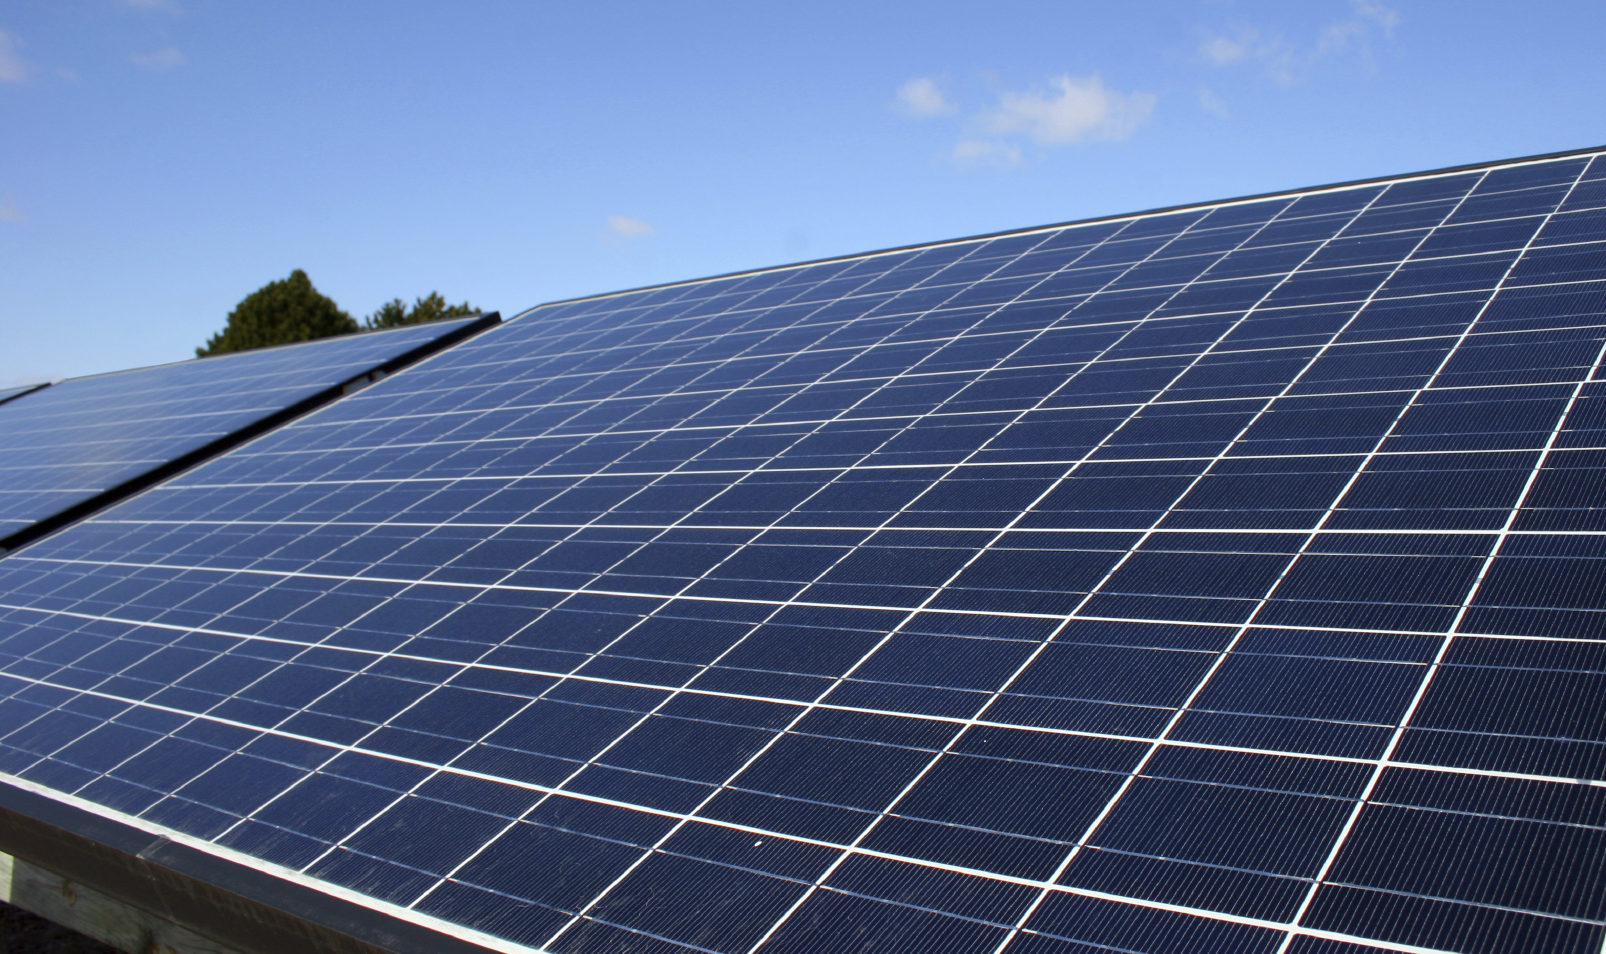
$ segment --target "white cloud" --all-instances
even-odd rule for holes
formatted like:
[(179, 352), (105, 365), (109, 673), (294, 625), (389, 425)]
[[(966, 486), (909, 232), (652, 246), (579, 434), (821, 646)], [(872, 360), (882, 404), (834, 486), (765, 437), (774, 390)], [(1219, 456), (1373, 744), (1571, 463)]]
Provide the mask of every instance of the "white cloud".
[(937, 116), (951, 112), (953, 108), (934, 79), (926, 76), (909, 80), (900, 86), (896, 95), (896, 103), (901, 110), (911, 115), (922, 117)]
[(987, 127), (997, 134), (1023, 134), (1039, 144), (1062, 145), (1093, 139), (1118, 140), (1128, 138), (1152, 113), (1156, 100), (1152, 93), (1124, 93), (1108, 88), (1098, 75), (1081, 78), (1062, 75), (1051, 80), (1048, 91), (1037, 89), (1021, 93), (1005, 92), (1000, 95), (999, 105), (984, 116)]
[(1222, 118), (1230, 117), (1230, 111), (1224, 99), (1209, 87), (1200, 87), (1198, 91), (1198, 97), (1201, 109), (1207, 112)]
[(1358, 16), (1372, 21), (1383, 29), (1385, 37), (1392, 38), (1395, 29), (1400, 21), (1399, 14), (1395, 10), (1373, 0), (1351, 0)]
[(165, 72), (184, 65), (187, 61), (185, 56), (179, 49), (169, 46), (147, 54), (131, 54), (130, 59), (133, 64), (143, 69), (153, 72)]
[(26, 222), (26, 217), (17, 206), (13, 197), (7, 196), (4, 201), (0, 203), (0, 222), (19, 224)]
[(0, 31), (0, 83), (21, 83), (26, 80), (31, 70), (30, 66), (17, 51), (19, 44), (14, 37)]
[(1228, 66), (1245, 60), (1253, 54), (1260, 39), (1258, 31), (1247, 27), (1238, 27), (1232, 35), (1222, 34), (1209, 35), (1201, 42), (1198, 52), (1203, 61), (1214, 66)]
[(1261, 63), (1276, 82), (1289, 85), (1297, 78), (1297, 65), (1299, 58), (1292, 45), (1280, 36), (1269, 35), (1252, 27), (1239, 25), (1226, 32), (1205, 35), (1198, 49), (1198, 58), (1212, 67), (1229, 67), (1250, 61)]
[(648, 236), (654, 234), (655, 230), (652, 225), (640, 219), (619, 215), (610, 215), (607, 220), (608, 227), (614, 234), (626, 238), (636, 238)]
[(1334, 22), (1325, 27), (1318, 42), (1317, 56), (1340, 52), (1354, 46), (1358, 48), (1363, 58), (1370, 60), (1370, 40), (1374, 30), (1381, 30), (1384, 39), (1391, 39), (1400, 21), (1399, 13), (1373, 0), (1351, 0), (1353, 15), (1348, 19)]
[(1099, 140), (1120, 140), (1128, 138), (1151, 116), (1158, 98), (1153, 93), (1120, 91), (1107, 86), (1099, 75), (1076, 77), (1063, 73), (1027, 90), (1001, 90), (994, 84), (994, 104), (959, 116), (960, 108), (933, 77), (908, 79), (897, 91), (895, 107), (908, 114), (927, 118), (952, 113), (956, 136), (943, 159), (961, 166), (1011, 169), (1039, 157), (1046, 148)]
[(950, 157), (957, 162), (969, 165), (983, 165), (1004, 168), (1009, 168), (1019, 165), (1023, 158), (1020, 148), (1002, 142), (973, 139), (967, 139), (957, 142)]
[(1331, 23), (1324, 27), (1318, 41), (1314, 58), (1344, 50), (1354, 42), (1364, 37), (1366, 27), (1358, 19)]
[(1325, 58), (1352, 50), (1367, 67), (1372, 67), (1372, 41), (1380, 34), (1385, 41), (1391, 39), (1400, 22), (1399, 13), (1377, 0), (1349, 0), (1350, 16), (1328, 22), (1312, 40), (1301, 43), (1245, 25), (1237, 25), (1228, 30), (1205, 34), (1197, 50), (1198, 60), (1213, 67), (1230, 67), (1245, 63), (1258, 63), (1279, 84), (1290, 85), (1299, 81), (1313, 65)]

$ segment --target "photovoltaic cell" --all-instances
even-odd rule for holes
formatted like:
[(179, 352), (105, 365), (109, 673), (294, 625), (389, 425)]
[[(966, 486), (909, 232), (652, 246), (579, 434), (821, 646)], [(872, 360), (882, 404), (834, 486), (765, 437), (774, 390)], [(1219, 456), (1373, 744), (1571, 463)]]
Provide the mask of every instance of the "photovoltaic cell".
[(246, 429), (365, 375), (444, 344), (478, 319), (461, 319), (377, 333), (355, 335), (67, 380), (36, 392), (33, 386), (0, 392), (0, 511), (0, 549), (25, 543), (47, 521)]
[(308, 882), (359, 892), (377, 911), (512, 950), (1119, 952), (1600, 951), (1606, 928), (1606, 610), (1601, 360), (1606, 330), (1606, 164), (1594, 153), (1528, 160), (865, 255), (542, 306), (0, 560), (0, 766), (10, 783)]

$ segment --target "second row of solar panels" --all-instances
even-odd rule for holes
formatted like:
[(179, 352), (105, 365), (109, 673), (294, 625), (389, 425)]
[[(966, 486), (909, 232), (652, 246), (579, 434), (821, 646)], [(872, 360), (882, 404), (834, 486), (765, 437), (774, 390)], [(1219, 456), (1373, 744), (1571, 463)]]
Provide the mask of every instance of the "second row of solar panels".
[(338, 395), (344, 386), (403, 365), (495, 322), (475, 317), (257, 350), (69, 380), (44, 388), (20, 388), (0, 394), (0, 549), (11, 549), (135, 489)]

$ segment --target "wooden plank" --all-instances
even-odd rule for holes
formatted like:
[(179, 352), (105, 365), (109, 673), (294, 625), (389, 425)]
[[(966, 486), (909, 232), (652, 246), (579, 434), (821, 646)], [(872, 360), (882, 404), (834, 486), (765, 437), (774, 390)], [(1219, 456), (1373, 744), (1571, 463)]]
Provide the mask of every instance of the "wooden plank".
[(202, 951), (228, 950), (242, 954), (279, 954), (308, 951), (323, 954), (488, 954), (487, 948), (502, 949), (506, 943), (470, 931), (461, 936), (400, 918), (364, 904), (359, 897), (328, 893), (255, 866), (198, 848), (41, 794), (0, 783), (0, 851), (59, 875), (76, 886), (93, 885), (96, 891), (138, 909), (165, 925), (178, 926), (206, 940)]
[(241, 954), (236, 949), (225, 946), (146, 911), (23, 860), (0, 853), (0, 899), (75, 931), (132, 954)]

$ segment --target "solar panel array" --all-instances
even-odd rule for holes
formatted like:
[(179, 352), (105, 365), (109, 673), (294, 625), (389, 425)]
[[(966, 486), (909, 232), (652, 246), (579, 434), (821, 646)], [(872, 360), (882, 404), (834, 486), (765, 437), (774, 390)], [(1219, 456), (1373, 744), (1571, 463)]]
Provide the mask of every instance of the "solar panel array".
[(725, 277), (540, 307), (0, 561), (0, 768), (15, 786), (66, 797), (281, 874), (360, 892), (378, 910), (515, 949), (675, 952), (1124, 952), (1599, 951), (1606, 933), (1606, 605), (1602, 348), (1606, 338), (1606, 160), (1574, 155), (1079, 224)]
[(417, 325), (393, 331), (348, 336), (68, 380), (30, 394), (32, 387), (0, 392), (0, 396), (0, 546), (39, 522), (318, 394), (461, 330), (476, 319), (460, 319), (453, 322)]

